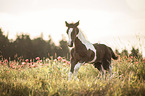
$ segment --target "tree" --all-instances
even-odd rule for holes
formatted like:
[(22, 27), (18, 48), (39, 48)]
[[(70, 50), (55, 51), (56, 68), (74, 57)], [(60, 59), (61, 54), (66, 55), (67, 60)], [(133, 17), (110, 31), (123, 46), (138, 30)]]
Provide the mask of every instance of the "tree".
[(50, 56), (48, 57), (52, 56), (55, 57), (55, 52), (56, 46), (52, 39), (51, 35), (47, 36), (49, 37), (49, 40), (47, 42), (47, 54)]
[(116, 49), (115, 52), (117, 55), (120, 55), (119, 51)]
[(0, 57), (2, 60), (2, 56), (3, 57), (7, 59), (9, 58), (9, 53), (10, 55), (11, 51), (9, 48), (10, 44), (8, 38), (9, 37), (4, 36), (2, 30), (0, 28)]
[(45, 41), (41, 38), (37, 38), (32, 41), (33, 43), (33, 52), (35, 57), (41, 57), (42, 58), (47, 56), (46, 42), (47, 41)]
[(129, 55), (127, 50), (125, 48), (123, 51), (122, 49), (121, 56), (127, 56), (128, 58)]
[(70, 57), (68, 45), (67, 46), (67, 41), (66, 41), (62, 39), (59, 43), (61, 45), (59, 45), (61, 50), (60, 51), (62, 56), (68, 58)]
[(130, 56), (132, 56), (136, 58), (137, 59), (142, 59), (142, 55), (143, 54), (139, 53), (139, 49), (135, 49), (133, 46), (131, 52)]
[(24, 59), (29, 58), (33, 58), (34, 57), (33, 50), (33, 45), (31, 40), (29, 36), (30, 35), (23, 35), (23, 34), (19, 36), (18, 35), (16, 41), (14, 43), (15, 49), (14, 50), (16, 55), (17, 53), (18, 57), (22, 56)]

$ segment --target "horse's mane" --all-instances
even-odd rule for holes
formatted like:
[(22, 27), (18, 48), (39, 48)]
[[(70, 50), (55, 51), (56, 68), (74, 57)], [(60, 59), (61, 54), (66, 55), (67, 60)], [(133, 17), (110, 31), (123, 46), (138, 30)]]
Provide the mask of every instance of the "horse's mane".
[(82, 34), (84, 38), (88, 41), (87, 36), (86, 38), (86, 34), (84, 34), (82, 30), (79, 28), (78, 27), (79, 30)]

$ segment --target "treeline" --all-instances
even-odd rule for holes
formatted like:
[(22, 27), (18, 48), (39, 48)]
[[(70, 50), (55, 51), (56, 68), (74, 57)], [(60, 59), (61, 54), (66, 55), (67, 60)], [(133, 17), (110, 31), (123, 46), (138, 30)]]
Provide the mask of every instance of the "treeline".
[[(63, 39), (59, 41), (59, 45), (57, 46), (56, 46), (51, 37), (52, 36), (49, 36), (49, 40), (45, 41), (44, 39), (43, 41), (43, 37), (39, 37), (35, 39), (31, 40), (29, 36), (30, 35), (22, 35), (24, 34), (17, 36), (17, 37), (15, 41), (10, 41), (8, 38), (8, 36), (3, 35), (3, 33), (1, 29), (0, 30), (0, 60), (3, 59), (17, 60), (18, 58), (29, 59), (33, 59), (37, 57), (44, 58), (50, 58), (52, 56), (53, 58), (57, 58), (59, 56), (64, 57), (68, 59), (70, 58), (70, 54), (69, 49), (67, 45), (67, 41), (66, 40), (62, 38)], [(124, 49), (120, 54), (118, 50), (115, 50), (116, 53), (122, 57), (124, 56), (129, 57), (133, 56), (134, 58), (138, 59), (142, 59), (142, 55), (143, 54), (139, 53), (139, 49), (135, 49), (133, 46), (130, 55), (128, 51), (129, 50)]]
[(43, 41), (43, 37), (39, 37), (35, 39), (31, 40), (29, 36), (30, 35), (22, 35), (24, 34), (17, 36), (17, 37), (15, 41), (10, 41), (8, 38), (8, 36), (3, 35), (3, 33), (1, 29), (0, 30), (0, 59), (8, 59), (15, 60), (13, 59), (17, 60), (19, 58), (28, 59), (26, 58), (33, 59), (37, 57), (44, 58), (44, 57), (49, 58), (47, 57), (53, 56), (53, 58), (57, 58), (55, 57), (60, 56), (67, 58), (71, 57), (70, 56), (69, 53), (69, 49), (67, 45), (67, 41), (66, 40), (62, 38), (63, 39), (59, 41), (59, 46), (56, 46), (51, 37), (52, 36), (49, 36), (49, 40), (45, 41), (44, 39)]
[(119, 52), (116, 48), (115, 52), (116, 54), (121, 56), (122, 57), (128, 57), (126, 58), (130, 57), (138, 60), (140, 59), (143, 59), (143, 57), (141, 53), (140, 53), (138, 48), (136, 49), (133, 47), (132, 46), (131, 53), (127, 52), (129, 51), (125, 49), (121, 51), (123, 52), (119, 53)]

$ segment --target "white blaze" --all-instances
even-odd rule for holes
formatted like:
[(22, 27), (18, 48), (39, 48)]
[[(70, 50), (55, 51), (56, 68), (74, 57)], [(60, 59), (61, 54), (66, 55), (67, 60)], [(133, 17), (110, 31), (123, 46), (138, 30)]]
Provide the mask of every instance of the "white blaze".
[(71, 34), (73, 30), (73, 28), (70, 28), (68, 32), (68, 38), (69, 36), (68, 44), (71, 45), (71, 40), (72, 42), (71, 35)]

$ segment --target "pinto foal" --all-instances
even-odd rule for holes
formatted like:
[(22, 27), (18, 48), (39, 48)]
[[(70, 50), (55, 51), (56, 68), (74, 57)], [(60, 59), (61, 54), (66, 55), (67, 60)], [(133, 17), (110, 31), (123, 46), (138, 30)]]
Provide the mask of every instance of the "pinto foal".
[(72, 75), (74, 71), (74, 79), (77, 79), (77, 74), (79, 69), (83, 64), (88, 63), (93, 63), (95, 67), (96, 68), (100, 71), (102, 76), (105, 75), (105, 70), (107, 70), (112, 74), (111, 58), (115, 59), (115, 60), (119, 57), (115, 56), (115, 55), (111, 48), (103, 44), (97, 44), (99, 43), (93, 44), (92, 44), (87, 40), (86, 39), (83, 34), (79, 29), (77, 26), (79, 25), (79, 21), (76, 23), (71, 23), (69, 24), (65, 21), (66, 26), (68, 27), (67, 32), (69, 38), (68, 42), (68, 46), (71, 47), (73, 47), (71, 51), (71, 68), (69, 73), (69, 77), (68, 79), (70, 80), (72, 76)]

